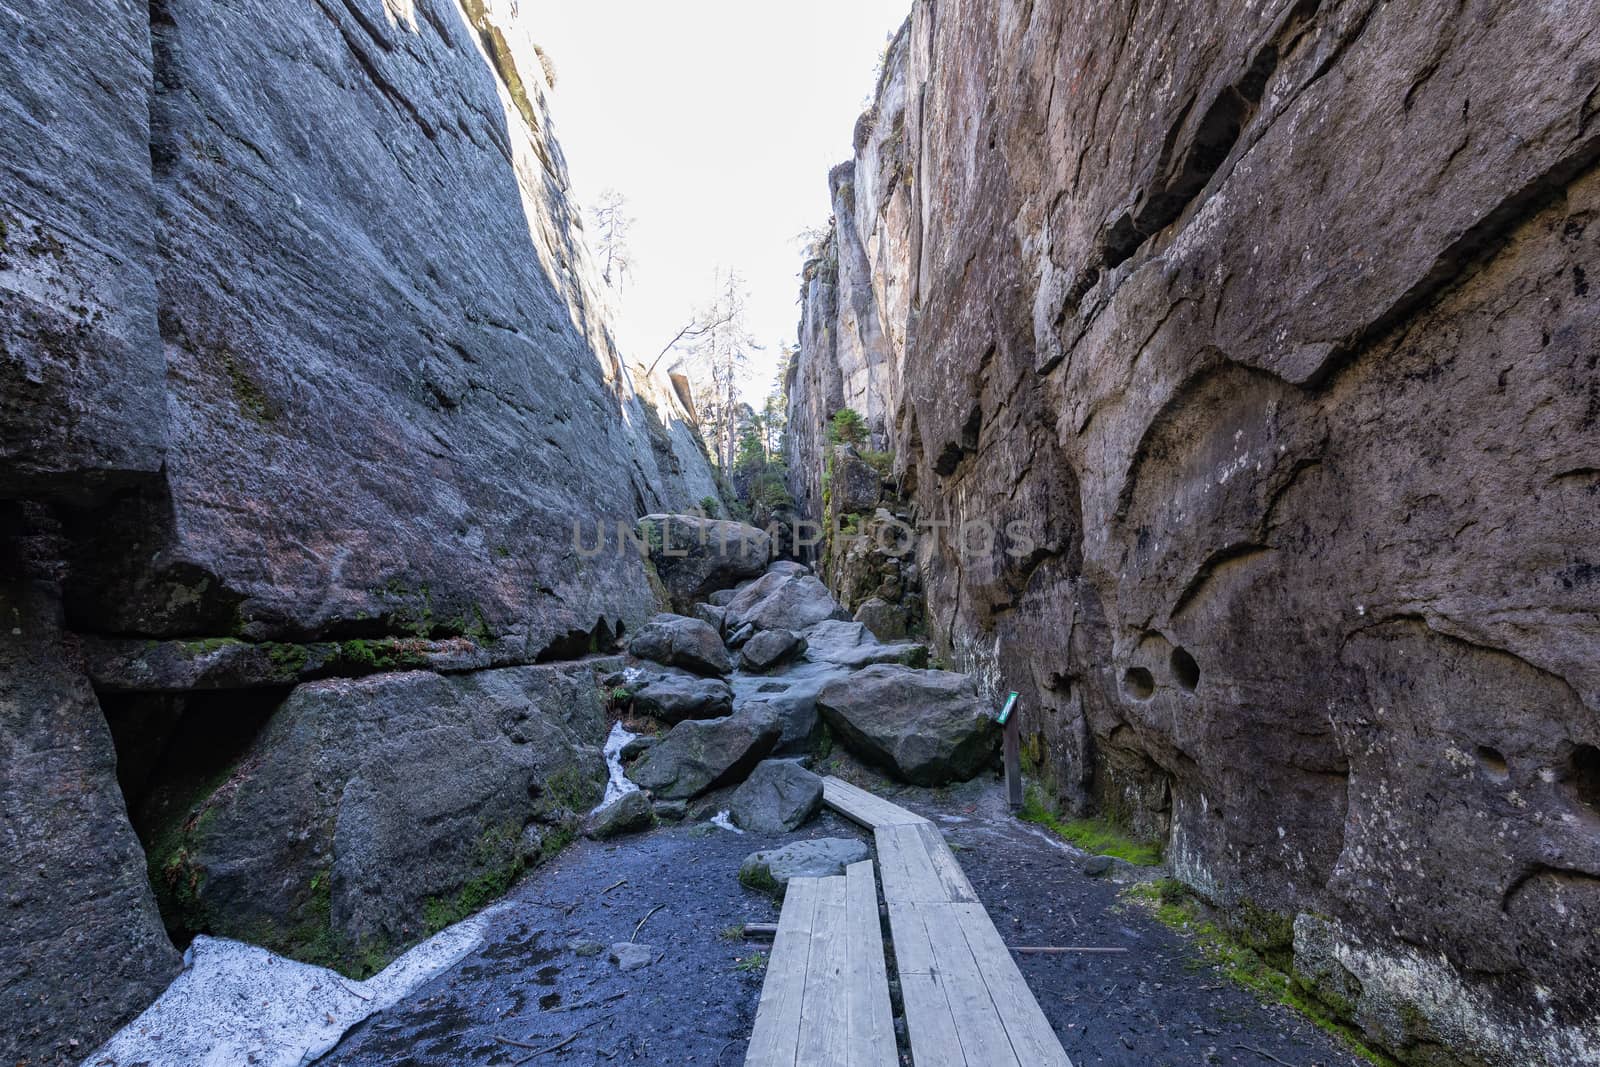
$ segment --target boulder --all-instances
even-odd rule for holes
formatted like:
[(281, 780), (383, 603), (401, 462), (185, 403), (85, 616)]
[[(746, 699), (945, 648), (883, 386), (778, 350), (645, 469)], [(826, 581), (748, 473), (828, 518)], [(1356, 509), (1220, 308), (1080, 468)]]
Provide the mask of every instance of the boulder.
[(677, 822), (681, 822), (688, 817), (688, 806), (686, 801), (678, 800), (655, 801), (653, 811), (658, 820)]
[(665, 723), (675, 724), (692, 719), (713, 719), (732, 713), (732, 691), (726, 682), (717, 679), (705, 678), (679, 671), (649, 672), (634, 670), (625, 673), (623, 686), (632, 694), (635, 710)]
[(702, 603), (694, 605), (694, 617), (708, 624), (721, 636), (725, 631), (726, 612), (724, 608), (710, 603)]
[(601, 799), (608, 771), (600, 748), (608, 727), (592, 667), (553, 664), (447, 677), (425, 671), (313, 682), (297, 687), (232, 767), (198, 793), (159, 789), (146, 797), (137, 816), (159, 845), (150, 855), (165, 909), (186, 929), (203, 930), (352, 970), (389, 958), (427, 930), (432, 917), (455, 918), (506, 886)]
[(727, 605), (727, 620), (730, 627), (752, 626), (759, 630), (785, 628), (802, 631), (828, 619), (849, 619), (822, 581), (808, 573), (787, 573), (771, 571), (740, 591)]
[(727, 643), (730, 648), (739, 649), (755, 635), (756, 631), (755, 626), (748, 624), (744, 624), (728, 637)]
[(816, 706), (817, 695), (827, 684), (849, 677), (851, 670), (845, 667), (802, 660), (775, 676), (735, 675), (735, 707), (739, 710), (758, 704), (768, 707), (779, 717), (783, 732), (773, 754), (777, 757), (795, 757), (813, 755), (819, 737), (821, 721)]
[(790, 560), (781, 560), (773, 563), (768, 569), (767, 573), (789, 576), (797, 576), (813, 573), (810, 567), (798, 562)]
[(853, 448), (841, 446), (834, 448), (833, 476), (831, 482), (831, 502), (835, 515), (863, 514), (875, 511), (881, 495), (883, 480), (878, 471), (859, 456)]
[(770, 893), (781, 898), (790, 879), (797, 877), (829, 877), (843, 874), (849, 865), (871, 859), (866, 843), (857, 838), (818, 838), (794, 842), (776, 849), (754, 852), (744, 860), (739, 873), (739, 880), (748, 887)]
[(180, 959), (164, 931), (146, 869), (146, 858), (129, 820), (118, 778), (118, 758), (107, 723), (87, 678), (60, 654), (60, 611), (44, 586), (0, 582), (0, 801), (0, 840), (6, 841), (0, 938), (0, 1063), (58, 1063), (55, 1053), (68, 1036), (80, 1042), (80, 1057), (145, 1008), (179, 971)]
[(993, 710), (979, 698), (973, 681), (964, 674), (876, 664), (826, 686), (817, 697), (818, 711), (842, 742), (860, 757), (887, 768), (912, 784), (934, 786), (970, 779), (992, 763), (998, 753), (1001, 732), (993, 717)]
[(774, 748), (782, 733), (778, 719), (769, 709), (753, 708), (727, 718), (679, 723), (653, 748), (627, 771), (628, 777), (658, 798), (668, 800), (690, 800), (717, 787), (738, 783)]
[(891, 641), (906, 637), (908, 626), (907, 611), (900, 604), (891, 604), (880, 597), (872, 597), (862, 603), (855, 612), (854, 619), (865, 626), (880, 641)]
[(706, 604), (713, 607), (724, 608), (734, 598), (745, 583), (731, 589), (724, 589), (711, 593), (706, 599)]
[(732, 672), (732, 663), (718, 629), (703, 620), (670, 614), (656, 615), (634, 638), (629, 645), (629, 652), (636, 657), (710, 676), (721, 676)]
[(650, 798), (640, 791), (632, 791), (622, 795), (608, 805), (591, 813), (585, 821), (584, 835), (595, 840), (604, 840), (625, 834), (648, 830), (654, 825), (655, 817)]
[(927, 659), (927, 646), (912, 642), (882, 643), (862, 622), (827, 620), (812, 627), (806, 634), (807, 646), (806, 656), (809, 660), (843, 667), (856, 668), (879, 664), (901, 664), (909, 666), (924, 666)]
[(745, 670), (759, 673), (766, 672), (801, 655), (807, 647), (806, 639), (787, 629), (763, 630), (753, 636), (743, 645), (740, 656), (740, 664)]
[(618, 753), (619, 758), (625, 763), (633, 762), (656, 744), (660, 738), (650, 735), (639, 735), (633, 737), (622, 746)]
[(771, 537), (763, 531), (745, 524), (690, 515), (654, 514), (639, 521), (651, 546), (651, 557), (675, 608), (682, 611), (691, 610), (693, 603), (765, 572), (772, 553)]
[(787, 833), (799, 828), (821, 808), (823, 793), (822, 779), (796, 762), (788, 760), (767, 760), (758, 765), (732, 795), (729, 806), (730, 816), (734, 824), (747, 831), (770, 834)]

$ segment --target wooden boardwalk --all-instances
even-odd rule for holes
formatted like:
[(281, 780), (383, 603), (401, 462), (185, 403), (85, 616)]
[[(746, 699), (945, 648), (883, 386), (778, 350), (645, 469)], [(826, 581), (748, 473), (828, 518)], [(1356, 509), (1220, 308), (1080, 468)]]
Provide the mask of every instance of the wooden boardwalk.
[(788, 886), (745, 1063), (750, 1067), (897, 1067), (898, 1059), (883, 947), (877, 894), (871, 861), (851, 865), (843, 877), (792, 879)]
[(824, 803), (873, 831), (915, 1067), (1071, 1067), (1070, 1061), (1007, 948), (939, 830), (928, 820), (831, 776), (824, 779)]

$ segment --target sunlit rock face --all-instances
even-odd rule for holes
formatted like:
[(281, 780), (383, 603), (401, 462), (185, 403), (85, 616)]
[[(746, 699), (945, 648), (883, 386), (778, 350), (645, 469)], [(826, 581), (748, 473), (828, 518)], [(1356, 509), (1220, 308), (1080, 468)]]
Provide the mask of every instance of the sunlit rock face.
[[(545, 68), (514, 0), (151, 0), (19, 0), (0, 15), (0, 410), (0, 583), (26, 581), (41, 607), (4, 623), (18, 652), (0, 662), (0, 752), (16, 755), (1, 786), (0, 840), (29, 839), (60, 786), (29, 753), (70, 751), (90, 832), (29, 846), (28, 887), (5, 882), (7, 905), (27, 913), (0, 933), (0, 959), (42, 960), (70, 928), (77, 976), (69, 989), (59, 963), (42, 963), (1, 987), (8, 1027), (0, 1058), (39, 1064), (79, 1059), (158, 990), (176, 959), (156, 920), (144, 863), (116, 785), (132, 789), (131, 768), (157, 766), (191, 695), (140, 675), (153, 703), (98, 694), (114, 720), (116, 752), (76, 652), (76, 634), (214, 658), (242, 639), (276, 679), (246, 701), (252, 722), (264, 721), (323, 652), (338, 646), (336, 674), (438, 667), (418, 648), (456, 648), (455, 670), (568, 658), (608, 645), (659, 607), (638, 552), (577, 552), (649, 512), (680, 512), (716, 489), (683, 405), (669, 383), (642, 381), (614, 346), (547, 109)], [(121, 924), (34, 904), (50, 884), (123, 910)], [(243, 722), (242, 704), (226, 693), (212, 706)], [(32, 658), (48, 659), (51, 673), (22, 678)], [(61, 616), (47, 634), (27, 619)]]
[(855, 160), (831, 175), (838, 218), (831, 251), (811, 266), (790, 410), (796, 497), (820, 505), (826, 419), (842, 405), (868, 416), (923, 520), (1022, 522), (1029, 551), (961, 554), (951, 539), (924, 539), (919, 554), (935, 641), (997, 692), (1018, 689), (1050, 783), (1072, 809), (1102, 811), (1165, 841), (1177, 875), (1261, 930), (1326, 999), (1398, 1056), (1432, 1063), (1574, 1063), (1597, 1055), (1600, 950), (1600, 576), (1593, 533), (1600, 503), (1600, 175), (1600, 42), (1570, 32), (1600, 17), (1600, 7), (1387, 3), (917, 4), (857, 131)]

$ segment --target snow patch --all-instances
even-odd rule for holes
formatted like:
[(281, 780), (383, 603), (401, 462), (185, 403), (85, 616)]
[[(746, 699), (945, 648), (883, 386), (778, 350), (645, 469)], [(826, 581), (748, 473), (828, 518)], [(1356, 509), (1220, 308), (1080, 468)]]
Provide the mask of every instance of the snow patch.
[(603, 749), (609, 773), (608, 781), (602, 802), (593, 811), (599, 812), (629, 793), (637, 792), (639, 787), (626, 777), (621, 759), (622, 750), (638, 736), (628, 731), (619, 722), (614, 724)]

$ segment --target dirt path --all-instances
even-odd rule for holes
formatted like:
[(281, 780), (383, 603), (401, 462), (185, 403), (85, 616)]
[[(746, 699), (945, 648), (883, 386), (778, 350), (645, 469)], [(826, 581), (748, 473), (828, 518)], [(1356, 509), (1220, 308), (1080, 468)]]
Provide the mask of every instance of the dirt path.
[[(776, 906), (736, 882), (742, 857), (777, 840), (707, 828), (674, 827), (612, 844), (580, 843), (522, 883), (480, 950), (393, 1009), (364, 1023), (320, 1064), (395, 1067), (533, 1064), (737, 1065), (741, 1064), (761, 985), (760, 958), (766, 947), (727, 938), (727, 930), (748, 921), (776, 921)], [(1326, 1035), (1283, 1008), (1266, 1006), (1202, 962), (1180, 937), (1135, 908), (1117, 907), (1118, 885), (1081, 874), (1082, 857), (1005, 814), (998, 786), (986, 783), (938, 794), (908, 789), (894, 799), (938, 821), (1003, 935), (1014, 944), (1118, 946), (1132, 950), (1122, 956), (1022, 956), (1021, 967), (1077, 1067), (1152, 1067), (1221, 1064), (1243, 1067), (1359, 1067), (1360, 1062)], [(654, 948), (653, 963), (625, 974), (606, 955), (580, 955), (570, 945), (625, 942), (648, 914), (636, 941)], [(827, 813), (790, 838), (866, 835)]]

